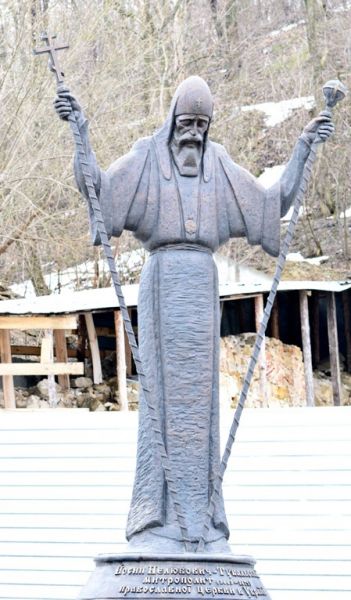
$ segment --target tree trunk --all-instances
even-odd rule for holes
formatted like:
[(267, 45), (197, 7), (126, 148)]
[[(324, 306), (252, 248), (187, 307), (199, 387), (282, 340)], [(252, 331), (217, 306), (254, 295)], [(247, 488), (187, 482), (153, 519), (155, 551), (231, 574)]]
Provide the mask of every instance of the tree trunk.
[(41, 262), (37, 250), (34, 246), (30, 246), (27, 257), (27, 267), (30, 279), (33, 285), (36, 295), (47, 295), (51, 293), (51, 289), (47, 286), (42, 269)]
[(317, 99), (320, 93), (320, 88), (323, 83), (323, 70), (326, 60), (328, 51), (326, 37), (326, 9), (321, 0), (305, 0), (306, 14), (306, 22), (307, 38), (310, 57), (312, 62), (314, 91), (315, 97)]

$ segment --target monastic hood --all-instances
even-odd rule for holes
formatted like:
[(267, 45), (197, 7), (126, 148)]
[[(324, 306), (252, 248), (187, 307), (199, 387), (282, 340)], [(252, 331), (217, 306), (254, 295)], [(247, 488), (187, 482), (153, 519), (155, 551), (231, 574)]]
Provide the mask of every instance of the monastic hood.
[[(211, 122), (213, 111), (213, 100), (211, 92), (207, 84), (201, 77), (195, 76), (191, 76), (182, 82), (175, 91), (167, 117), (162, 127), (154, 134), (153, 138), (156, 148), (156, 152), (158, 160), (163, 175), (167, 180), (171, 179), (172, 170), (171, 165), (171, 157), (169, 147), (169, 143), (172, 135), (175, 116), (182, 114), (201, 114), (209, 117)], [(205, 136), (205, 144), (203, 158), (203, 175), (206, 182), (210, 177), (210, 159), (207, 144), (208, 129)]]

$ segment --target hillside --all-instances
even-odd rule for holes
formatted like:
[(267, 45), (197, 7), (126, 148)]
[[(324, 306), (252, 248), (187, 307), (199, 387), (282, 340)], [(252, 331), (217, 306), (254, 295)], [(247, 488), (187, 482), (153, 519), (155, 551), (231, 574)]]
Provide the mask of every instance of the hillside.
[[(57, 119), (52, 109), (55, 85), (44, 58), (32, 55), (32, 48), (42, 45), (39, 34), (45, 28), (58, 34), (58, 39), (69, 43), (70, 49), (61, 51), (60, 58), (69, 86), (79, 98), (90, 121), (91, 140), (101, 166), (105, 169), (112, 160), (126, 152), (135, 140), (154, 131), (164, 120), (174, 89), (183, 78), (196, 73), (208, 81), (215, 98), (215, 114), (210, 136), (225, 146), (235, 161), (259, 177), (266, 169), (285, 164), (303, 127), (323, 106), (321, 87), (327, 79), (340, 78), (347, 86), (350, 82), (350, 48), (351, 3), (345, 0), (297, 0), (293, 2), (279, 0), (186, 0), (139, 0), (119, 2), (96, 0), (57, 3), (53, 1), (20, 3), (16, 0), (0, 0), (2, 38), (0, 44), (0, 97), (2, 109), (0, 120), (0, 204), (2, 215), (0, 226), (0, 247), (1, 285), (6, 286), (30, 277), (37, 294), (47, 292), (42, 272), (58, 272), (86, 260), (99, 261), (101, 250), (90, 247), (86, 210), (74, 183), (71, 166), (73, 147), (69, 128)], [(306, 257), (329, 256), (320, 268), (299, 263), (285, 275), (303, 278), (346, 278), (350, 271), (350, 218), (347, 211), (351, 205), (350, 162), (351, 157), (350, 128), (351, 100), (349, 95), (335, 111), (335, 137), (320, 151), (292, 249)], [(241, 262), (271, 272), (275, 264), (257, 248), (251, 248), (241, 240), (235, 240), (221, 250)], [(123, 234), (118, 243), (118, 253), (138, 246), (131, 236)], [(273, 118), (259, 105), (273, 102)]]

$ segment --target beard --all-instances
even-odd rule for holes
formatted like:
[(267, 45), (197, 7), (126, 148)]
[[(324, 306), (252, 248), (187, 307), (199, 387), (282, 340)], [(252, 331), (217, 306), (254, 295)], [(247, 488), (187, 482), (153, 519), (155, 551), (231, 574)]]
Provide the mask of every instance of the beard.
[(187, 137), (178, 141), (173, 138), (171, 144), (172, 155), (180, 174), (184, 176), (193, 177), (199, 175), (202, 156), (203, 144), (201, 136), (196, 136), (196, 138), (189, 138)]

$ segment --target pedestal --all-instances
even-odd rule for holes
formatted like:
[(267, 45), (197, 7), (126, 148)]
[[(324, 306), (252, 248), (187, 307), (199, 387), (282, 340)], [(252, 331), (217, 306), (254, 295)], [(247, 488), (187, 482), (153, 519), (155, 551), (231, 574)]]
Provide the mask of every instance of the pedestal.
[(245, 598), (258, 598), (270, 600), (270, 596), (262, 585), (254, 568), (255, 560), (248, 556), (241, 556), (214, 554), (200, 554), (194, 553), (153, 555), (145, 553), (128, 553), (116, 555), (100, 555), (96, 560), (96, 568), (77, 600), (87, 600), (156, 599), (169, 600), (176, 598), (180, 600), (219, 599), (243, 600)]

